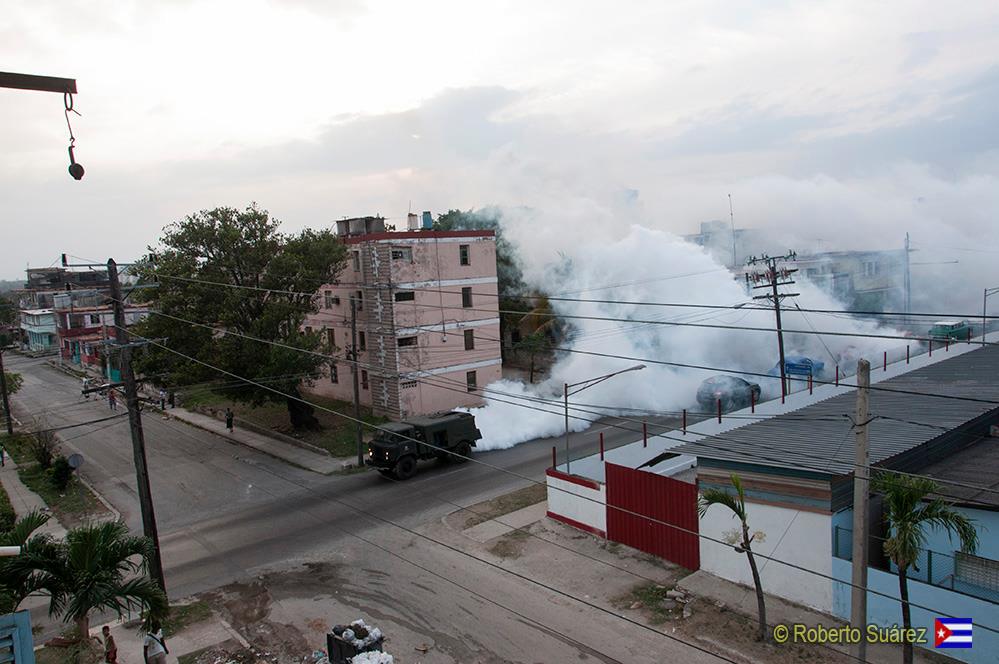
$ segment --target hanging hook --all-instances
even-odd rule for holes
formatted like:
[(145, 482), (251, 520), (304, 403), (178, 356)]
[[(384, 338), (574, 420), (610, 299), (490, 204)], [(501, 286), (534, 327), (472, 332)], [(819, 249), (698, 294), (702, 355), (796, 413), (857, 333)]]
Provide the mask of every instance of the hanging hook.
[(85, 172), (83, 166), (75, 161), (74, 149), (75, 147), (75, 137), (72, 130), (69, 114), (72, 112), (79, 116), (81, 114), (73, 108), (73, 97), (71, 93), (64, 93), (64, 102), (65, 110), (64, 112), (69, 132), (70, 143), (68, 149), (70, 164), (68, 169), (70, 174), (74, 179), (79, 180), (83, 178)]

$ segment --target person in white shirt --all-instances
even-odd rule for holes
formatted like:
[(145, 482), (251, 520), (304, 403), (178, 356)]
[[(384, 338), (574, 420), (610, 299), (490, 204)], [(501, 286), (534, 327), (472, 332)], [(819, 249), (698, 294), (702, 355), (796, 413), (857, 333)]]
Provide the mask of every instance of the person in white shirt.
[(169, 652), (166, 647), (161, 626), (157, 621), (153, 621), (150, 625), (150, 630), (145, 637), (143, 645), (143, 652), (146, 664), (166, 664), (166, 654)]

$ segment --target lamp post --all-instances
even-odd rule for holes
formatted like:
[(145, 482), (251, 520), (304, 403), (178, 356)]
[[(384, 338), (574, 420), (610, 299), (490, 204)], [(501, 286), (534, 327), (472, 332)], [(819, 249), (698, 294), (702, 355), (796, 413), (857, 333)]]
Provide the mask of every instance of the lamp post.
[(999, 293), (999, 287), (994, 288), (988, 288), (984, 289), (983, 300), (983, 337), (982, 342), (983, 348), (986, 344), (986, 335), (987, 315), (986, 311), (987, 303), (987, 298), (992, 295)]
[(569, 419), (568, 398), (571, 394), (575, 394), (613, 377), (627, 372), (640, 370), (647, 367), (643, 364), (639, 364), (616, 372), (571, 384), (564, 383), (565, 428), (565, 444), (566, 466), (566, 473), (569, 474), (570, 469), (569, 446)]

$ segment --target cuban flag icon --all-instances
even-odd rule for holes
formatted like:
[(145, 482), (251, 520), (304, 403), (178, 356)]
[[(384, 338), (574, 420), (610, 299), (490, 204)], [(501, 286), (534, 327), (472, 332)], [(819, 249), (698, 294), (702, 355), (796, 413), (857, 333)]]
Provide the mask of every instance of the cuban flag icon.
[(972, 618), (936, 618), (935, 623), (935, 648), (972, 648)]

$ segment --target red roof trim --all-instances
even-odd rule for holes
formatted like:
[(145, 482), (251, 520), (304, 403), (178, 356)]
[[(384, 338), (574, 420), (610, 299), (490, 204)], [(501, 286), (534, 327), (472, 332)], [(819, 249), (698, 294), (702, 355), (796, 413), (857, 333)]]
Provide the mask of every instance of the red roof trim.
[(400, 239), (398, 240), (428, 238), (495, 237), (495, 231), (487, 230), (443, 231), (436, 231), (424, 230), (422, 231), (382, 232), (346, 237), (343, 241), (347, 244), (353, 244), (370, 241)]

